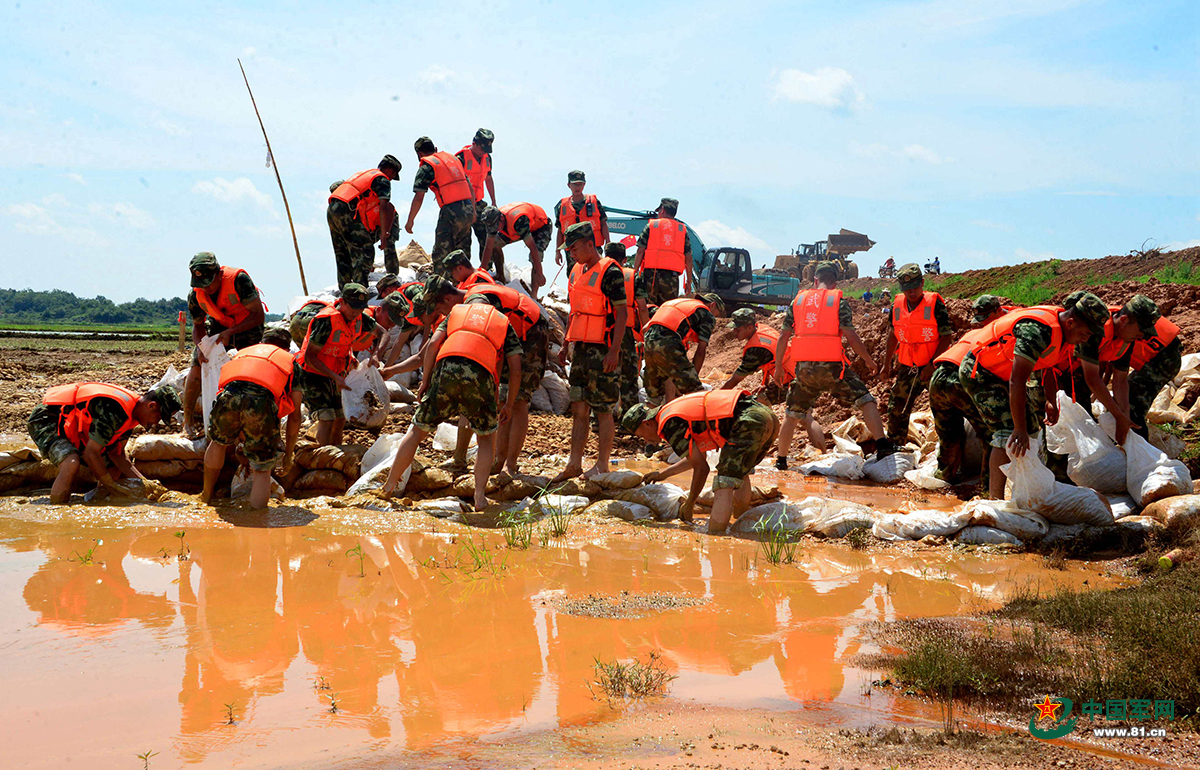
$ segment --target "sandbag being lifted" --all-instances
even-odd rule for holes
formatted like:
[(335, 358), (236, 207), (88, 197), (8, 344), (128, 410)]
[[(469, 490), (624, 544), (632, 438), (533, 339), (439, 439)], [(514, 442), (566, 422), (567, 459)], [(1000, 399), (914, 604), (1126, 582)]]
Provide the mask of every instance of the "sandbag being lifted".
[(1082, 406), (1069, 398), (1066, 393), (1059, 391), (1057, 395), (1059, 414), (1058, 422), (1046, 428), (1046, 447), (1050, 452), (1069, 455), (1067, 471), (1069, 478), (1081, 487), (1089, 487), (1103, 494), (1118, 494), (1126, 489), (1126, 457), (1100, 425), (1096, 423)]

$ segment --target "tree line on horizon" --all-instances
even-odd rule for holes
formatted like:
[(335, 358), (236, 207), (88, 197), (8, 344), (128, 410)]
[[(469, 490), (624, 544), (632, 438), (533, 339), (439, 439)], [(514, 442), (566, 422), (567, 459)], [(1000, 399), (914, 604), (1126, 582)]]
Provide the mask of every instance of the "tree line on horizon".
[[(178, 297), (151, 300), (140, 298), (119, 304), (101, 295), (93, 298), (78, 297), (73, 293), (62, 290), (47, 291), (0, 289), (0, 324), (54, 324), (157, 326), (177, 324), (179, 312), (188, 312), (186, 299)], [(283, 316), (268, 313), (267, 320), (278, 320)]]

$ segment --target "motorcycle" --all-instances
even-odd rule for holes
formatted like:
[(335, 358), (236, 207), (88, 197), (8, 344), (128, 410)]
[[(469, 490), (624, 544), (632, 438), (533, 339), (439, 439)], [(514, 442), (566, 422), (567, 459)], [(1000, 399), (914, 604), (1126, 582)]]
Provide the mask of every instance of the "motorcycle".
[(896, 274), (896, 269), (895, 265), (887, 266), (889, 265), (882, 265), (879, 269), (879, 278), (894, 278)]
[(924, 265), (924, 273), (928, 275), (937, 275), (941, 273), (940, 264), (933, 262), (929, 262)]

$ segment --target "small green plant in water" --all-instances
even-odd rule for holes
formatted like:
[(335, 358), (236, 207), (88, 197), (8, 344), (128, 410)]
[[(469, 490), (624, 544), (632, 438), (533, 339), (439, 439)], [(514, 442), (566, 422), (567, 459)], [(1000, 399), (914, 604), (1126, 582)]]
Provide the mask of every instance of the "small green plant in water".
[(754, 526), (754, 531), (760, 536), (759, 543), (759, 548), (766, 560), (773, 565), (786, 564), (794, 562), (798, 545), (796, 541), (796, 534), (783, 526), (782, 522), (773, 522), (767, 518), (762, 518)]
[(235, 725), (236, 723), (234, 712), (234, 704), (231, 703), (224, 704), (226, 712), (226, 720), (225, 724), (230, 725)]
[(494, 552), (489, 549), (485, 540), (481, 538), (477, 541), (472, 537), (460, 543), (458, 552), (456, 554), (453, 562), (454, 566), (461, 566), (465, 555), (467, 561), (466, 568), (469, 573), (476, 573), (481, 571), (496, 575), (502, 573), (506, 568), (506, 560), (496, 561)]
[[(95, 564), (93, 555), (96, 545), (94, 545), (82, 553), (77, 550), (73, 550), (69, 556), (67, 561), (75, 562), (89, 566)], [(94, 543), (99, 544), (99, 541), (93, 540)]]
[(179, 539), (179, 550), (177, 555), (178, 561), (185, 561), (189, 559), (191, 550), (185, 541), (186, 531), (178, 531), (173, 534), (174, 536)]
[(508, 510), (500, 515), (499, 522), (502, 528), (506, 544), (511, 549), (525, 550), (529, 548), (532, 542), (535, 517), (533, 513), (527, 509)]
[(336, 693), (331, 693), (327, 696), (330, 702), (329, 709), (329, 713), (337, 714), (339, 710), (339, 705), (338, 698)]
[(847, 532), (844, 538), (853, 550), (865, 550), (871, 541), (871, 530), (866, 527), (857, 527)]
[(143, 770), (149, 770), (150, 759), (159, 754), (159, 752), (152, 750), (137, 754), (137, 758), (143, 761)]
[(549, 530), (552, 537), (561, 537), (567, 534), (570, 526), (570, 516), (566, 509), (560, 505), (551, 505), (549, 506), (543, 506), (543, 510), (547, 512), (548, 516), (547, 521), (549, 526)]
[(594, 699), (599, 699), (601, 693), (609, 701), (642, 699), (648, 697), (664, 695), (670, 682), (677, 678), (666, 670), (660, 651), (649, 651), (645, 662), (635, 659), (627, 663), (616, 661), (609, 663), (594, 659), (595, 679), (587, 685)]
[(314, 683), (314, 689), (322, 691), (327, 691), (332, 688), (324, 676), (318, 676)]
[(365, 555), (360, 544), (346, 551), (346, 556), (358, 558), (359, 563), (360, 577), (365, 577), (364, 565), (365, 561)]

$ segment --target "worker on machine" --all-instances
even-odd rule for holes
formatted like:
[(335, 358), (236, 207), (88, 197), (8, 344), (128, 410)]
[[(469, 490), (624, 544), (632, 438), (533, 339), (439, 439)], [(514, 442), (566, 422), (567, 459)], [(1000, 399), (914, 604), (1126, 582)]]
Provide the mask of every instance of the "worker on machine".
[(636, 240), (635, 270), (646, 273), (650, 304), (660, 304), (680, 296), (678, 279), (681, 273), (685, 277), (683, 294), (691, 294), (694, 283), (694, 271), (688, 227), (676, 219), (679, 202), (672, 198), (662, 198), (657, 212), (658, 216), (650, 220)]
[[(645, 343), (644, 385), (649, 403), (659, 405), (672, 397), (700, 390), (702, 386), (699, 373), (703, 366), (709, 341), (715, 327), (715, 313), (724, 313), (723, 301), (715, 294), (708, 293), (696, 298), (682, 298), (670, 300), (659, 306), (644, 329)], [(697, 345), (692, 360), (688, 360), (687, 349), (693, 344)], [(668, 382), (674, 387), (674, 393), (666, 393)]]
[[(869, 374), (874, 375), (877, 370), (874, 360), (854, 329), (851, 310), (836, 287), (837, 269), (833, 262), (821, 261), (816, 268), (816, 288), (799, 292), (784, 319), (784, 327), (776, 347), (775, 360), (795, 360), (794, 379), (788, 391), (785, 416), (780, 431), (776, 468), (786, 471), (793, 433), (798, 421), (803, 421), (813, 447), (825, 452), (825, 434), (810, 410), (822, 393), (828, 393), (844, 406), (858, 406), (876, 445), (877, 459), (895, 453), (895, 446), (887, 439), (875, 399), (861, 379), (849, 366), (842, 340), (846, 341), (867, 366)], [(777, 367), (774, 376), (777, 385), (782, 388), (784, 381), (783, 367)]]
[(428, 190), (433, 189), (439, 208), (438, 220), (435, 229), (435, 240), (431, 255), (433, 272), (447, 276), (448, 270), (443, 263), (445, 256), (458, 248), (469, 254), (477, 198), (462, 163), (452, 154), (439, 150), (429, 137), (423, 136), (415, 140), (414, 147), (419, 163), (413, 184), (413, 198), (404, 230), (412, 235), (415, 220)]
[(486, 235), (479, 216), (487, 205), (484, 201), (485, 188), (491, 202), (491, 206), (497, 206), (492, 171), (492, 152), (494, 132), (480, 127), (474, 135), (472, 143), (464, 147), (454, 155), (461, 164), (474, 192), (475, 214), (472, 229), (479, 244), (480, 252), (482, 256)]
[[(720, 387), (726, 390), (735, 388), (746, 378), (758, 371), (762, 371), (762, 383), (754, 395), (763, 397), (769, 404), (781, 403), (787, 391), (774, 382), (775, 355), (780, 333), (766, 324), (758, 322), (756, 312), (750, 308), (740, 308), (732, 313), (729, 327), (737, 339), (744, 342), (742, 358), (736, 370)], [(794, 376), (794, 361), (784, 363), (784, 386), (789, 385)]]

